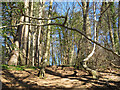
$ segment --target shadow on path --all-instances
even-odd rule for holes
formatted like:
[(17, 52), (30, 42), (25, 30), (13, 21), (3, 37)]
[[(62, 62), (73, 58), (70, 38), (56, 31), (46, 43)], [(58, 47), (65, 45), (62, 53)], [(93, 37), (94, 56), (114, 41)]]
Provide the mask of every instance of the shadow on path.
[[(61, 73), (56, 72), (46, 69), (46, 73), (53, 75), (58, 76), (62, 78), (76, 79), (80, 81), (81, 81), (85, 82), (81, 85), (86, 85), (88, 83), (92, 83), (100, 85), (103, 85), (101, 86), (93, 86), (90, 88), (87, 89), (96, 90), (96, 89), (101, 90), (101, 89), (104, 90), (120, 90), (119, 86), (120, 88), (120, 81), (113, 81), (99, 80), (101, 79), (97, 80), (93, 79), (92, 76), (88, 75), (82, 75), (78, 77), (73, 76), (73, 74), (69, 75), (65, 75), (64, 77)], [(111, 85), (108, 83), (112, 83), (116, 85)]]
[[(7, 83), (3, 82), (5, 83), (2, 82), (2, 90), (16, 90), (17, 88), (19, 89), (32, 90), (36, 89), (41, 90), (50, 90), (50, 89), (54, 90), (59, 89), (75, 90), (75, 89), (73, 88), (77, 88), (73, 86), (72, 88), (58, 87), (55, 86), (54, 89), (53, 88), (52, 86), (40, 86), (35, 82), (25, 81), (27, 82), (23, 81), (23, 80), (29, 77), (32, 73), (28, 71), (25, 71), (29, 73), (30, 74), (24, 77), (17, 77), (12, 73), (8, 70), (3, 70), (5, 77), (2, 77), (5, 79), (11, 82), (5, 82)], [(52, 70), (47, 69), (45, 70), (46, 72), (47, 73), (51, 75), (57, 76), (63, 78), (67, 78), (73, 80), (78, 80), (84, 83), (79, 86), (86, 85), (88, 84), (86, 83), (90, 83), (99, 84), (95, 86), (96, 85), (91, 85), (93, 86), (82, 90), (120, 90), (120, 81), (112, 81), (100, 80), (102, 79), (96, 80), (91, 77), (92, 76), (86, 75), (82, 75), (78, 77), (79, 76), (74, 76), (73, 74), (67, 75), (63, 75), (60, 73), (52, 71)], [(112, 83), (115, 85), (110, 85), (110, 83)], [(80, 89), (76, 89), (77, 90), (81, 90)], [(24, 76), (24, 73), (23, 74)], [(16, 85), (17, 84), (19, 85)], [(101, 85), (103, 86), (100, 86)]]

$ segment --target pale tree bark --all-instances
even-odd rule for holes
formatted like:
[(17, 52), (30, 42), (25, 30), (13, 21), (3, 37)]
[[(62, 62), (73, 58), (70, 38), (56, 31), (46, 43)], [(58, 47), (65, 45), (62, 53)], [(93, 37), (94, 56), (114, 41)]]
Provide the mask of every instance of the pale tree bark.
[[(86, 34), (88, 38), (91, 38), (91, 28), (90, 24), (89, 15), (87, 16), (86, 27), (87, 27), (86, 30)], [(91, 49), (91, 44), (88, 40), (85, 45), (87, 46), (86, 48), (86, 52), (87, 54), (90, 53)], [(86, 45), (86, 44), (87, 44), (88, 45)]]
[[(49, 64), (50, 54), (50, 34), (51, 26), (48, 26), (47, 41), (46, 49), (45, 58), (45, 59), (49, 60), (48, 61)], [(53, 0), (51, 0), (50, 3), (49, 9), (48, 18), (50, 18), (51, 17), (52, 9)], [(48, 24), (51, 23), (51, 20), (48, 20)]]
[(80, 38), (77, 42), (77, 53), (76, 57), (75, 66), (79, 66), (80, 68), (80, 65), (79, 65), (81, 61), (80, 62), (81, 57), (80, 59), (81, 53), (81, 46), (80, 42), (81, 44), (81, 40)]
[[(39, 26), (34, 26), (32, 32), (32, 66), (34, 66), (36, 62), (37, 56), (37, 48), (38, 50), (37, 46), (38, 48), (37, 43), (37, 30), (38, 32), (37, 27)], [(36, 17), (37, 17), (36, 14), (37, 12), (35, 6), (34, 8), (34, 4), (33, 3), (33, 7), (30, 8), (34, 10), (33, 11), (34, 13), (32, 14)], [(37, 21), (32, 20), (35, 22)], [(33, 19), (33, 18), (32, 17), (32, 19)]]
[[(78, 3), (81, 8), (82, 8), (83, 18), (83, 25), (82, 29), (85, 30), (83, 32), (86, 36), (86, 17), (87, 19), (86, 6), (87, 4), (84, 0), (82, 3), (82, 7), (81, 5), (78, 1)], [(82, 43), (81, 45), (81, 40), (83, 37), (82, 35), (81, 39), (80, 39), (76, 42), (78, 43), (77, 46), (77, 53), (76, 57), (75, 66), (79, 66), (80, 68), (80, 65), (79, 65), (81, 61), (80, 62), (81, 57), (80, 57), (82, 52), (81, 47)], [(82, 41), (84, 41), (83, 39)], [(86, 13), (86, 14), (85, 15), (85, 13)], [(85, 46), (85, 45), (84, 44), (84, 46)]]
[(89, 0), (88, 1), (88, 2), (82, 2), (83, 9), (82, 7), (83, 15), (83, 30), (85, 31), (83, 31), (86, 35), (87, 31), (86, 33), (87, 27), (87, 23), (88, 11), (89, 5)]
[[(48, 60), (48, 63), (49, 61), (48, 58), (49, 60), (49, 55), (48, 57), (49, 53), (50, 47), (50, 32), (51, 26), (48, 26), (47, 35), (46, 39), (47, 37), (46, 48), (46, 49), (44, 57), (45, 60)], [(51, 13), (53, 0), (50, 1), (49, 13), (48, 17), (50, 18), (51, 17)], [(52, 23), (51, 22), (51, 20), (48, 20), (48, 24)]]
[[(29, 65), (31, 65), (31, 61), (30, 61), (33, 57), (31, 59), (31, 38), (32, 32), (31, 34), (32, 30), (32, 26), (30, 25), (29, 29), (28, 42), (28, 57), (27, 57), (29, 61), (28, 64)], [(30, 11), (30, 15), (32, 18), (33, 14), (33, 0), (30, 2), (30, 9), (29, 7)], [(31, 24), (32, 20), (31, 17), (29, 21)], [(34, 66), (34, 65), (33, 64), (33, 66)]]
[[(109, 30), (110, 38), (112, 45), (113, 50), (115, 51), (115, 49), (114, 38), (112, 28), (112, 24), (110, 18), (110, 14), (109, 16), (110, 12), (108, 9), (107, 14), (108, 22), (108, 26)], [(108, 2), (107, 5), (108, 7)]]
[(41, 26), (54, 25), (55, 25), (63, 27), (70, 30), (75, 31), (82, 35), (83, 36), (88, 40), (94, 43), (104, 49), (108, 51), (109, 52), (110, 52), (117, 57), (120, 58), (120, 55), (113, 51), (112, 49), (105, 47), (99, 43), (94, 41), (94, 40), (91, 39), (86, 36), (86, 34), (85, 34), (78, 29), (74, 28), (72, 28), (65, 26), (62, 24), (54, 23), (50, 23), (52, 24), (46, 24)]
[[(83, 33), (89, 38), (91, 38), (91, 30), (90, 25), (88, 12), (89, 10), (89, 0), (86, 1), (88, 2), (84, 1), (82, 3), (82, 7), (78, 1), (78, 3), (82, 9), (83, 17), (83, 25), (82, 30), (83, 28)], [(83, 41), (79, 40), (79, 44), (81, 42), (83, 43), (80, 45), (78, 45), (77, 55), (76, 59), (78, 63), (79, 64), (80, 64), (79, 67), (83, 67), (82, 66), (80, 63), (81, 63), (83, 58), (87, 56), (87, 55), (90, 51), (90, 47), (91, 49), (90, 45), (91, 45), (89, 41), (87, 41), (82, 35), (82, 40)], [(83, 57), (80, 57), (82, 53), (84, 53)], [(84, 46), (84, 48), (80, 48), (83, 46)]]
[(112, 20), (112, 26), (114, 31), (113, 35), (114, 33), (114, 40), (115, 48), (115, 52), (118, 53), (119, 51), (119, 43), (118, 30), (116, 24), (117, 21), (115, 20), (117, 19), (115, 15), (116, 15), (115, 10), (114, 2), (111, 2), (111, 10), (112, 18), (111, 16)]
[[(83, 16), (83, 29), (82, 27), (84, 34), (86, 34), (88, 38), (91, 38), (91, 30), (90, 25), (88, 12), (89, 10), (89, 0), (86, 1), (88, 2), (82, 2), (82, 6)], [(83, 40), (82, 41), (83, 44), (81, 44), (85, 46), (84, 47), (82, 50), (84, 51), (84, 56), (85, 58), (88, 54), (90, 50), (90, 45), (91, 45), (89, 41), (87, 41), (82, 35)]]
[[(24, 36), (24, 40), (23, 47), (24, 61), (23, 64), (25, 65), (26, 64), (27, 65), (28, 58), (27, 57), (27, 53), (26, 55), (27, 51), (27, 44), (28, 40), (29, 26), (27, 25), (25, 25), (24, 34), (23, 32)], [(29, 0), (26, 0), (25, 2), (25, 6), (23, 7), (27, 10), (25, 10), (25, 15), (27, 15), (28, 17), (29, 13)], [(29, 22), (29, 18), (27, 17), (25, 17), (25, 22)]]
[[(83, 61), (83, 66), (89, 73), (93, 75), (93, 78), (97, 78), (98, 77), (98, 73), (96, 71), (89, 68), (88, 68), (86, 63), (93, 55), (95, 51), (96, 45), (94, 42), (94, 46), (92, 51)], [(94, 5), (93, 4), (94, 10), (94, 40), (96, 43), (96, 20), (95, 7), (95, 3), (93, 3)]]
[[(34, 59), (35, 54), (34, 56), (35, 52), (34, 53), (35, 48), (34, 50), (35, 44), (35, 33), (32, 29), (32, 26), (30, 24), (30, 30), (32, 31), (31, 35), (32, 35), (31, 39), (32, 37), (31, 41), (32, 40), (32, 61), (31, 62), (33, 67), (34, 65), (34, 61), (35, 57)], [(31, 2), (31, 10), (30, 15), (32, 18), (33, 14), (33, 9), (34, 11), (33, 7), (34, 3), (33, 5), (33, 0)], [(30, 22), (32, 22), (32, 19), (30, 19)], [(31, 43), (30, 41), (29, 39), (29, 43)], [(30, 33), (30, 32), (29, 31), (29, 33)], [(30, 37), (29, 36), (29, 38), (30, 38)], [(30, 46), (30, 45), (29, 44), (29, 46)]]
[[(24, 62), (22, 50), (23, 46), (23, 35), (25, 27), (25, 25), (20, 25), (21, 30), (20, 31), (19, 35), (20, 39), (19, 37), (19, 42), (20, 54), (19, 52), (20, 56), (20, 64), (23, 65), (23, 61)], [(20, 20), (20, 23), (24, 22), (24, 18), (25, 19), (23, 15)]]
[(74, 48), (75, 44), (75, 34), (73, 40), (73, 41), (71, 49), (70, 58), (70, 65), (74, 64), (73, 63), (74, 58), (75, 46)]
[[(38, 40), (37, 38), (38, 42), (37, 40), (38, 44), (37, 42), (38, 46), (37, 49), (38, 47), (37, 55), (38, 59), (37, 57), (38, 61), (38, 67), (41, 62), (41, 57), (42, 53), (41, 55), (42, 51), (41, 46), (42, 46), (40, 41), (41, 39), (41, 33), (42, 27), (40, 25), (38, 28)], [(41, 0), (43, 1), (40, 1), (39, 14), (39, 18), (42, 18), (44, 6), (45, 0)], [(42, 20), (39, 20), (38, 22), (39, 24), (43, 24)]]
[(67, 37), (68, 33), (66, 29), (63, 31), (62, 30), (63, 36), (63, 51), (64, 49), (63, 54), (63, 63), (64, 65), (67, 64), (67, 57), (68, 59), (67, 55), (68, 57), (67, 48), (67, 44), (68, 38)]
[[(40, 46), (40, 40), (41, 30), (41, 26), (38, 26), (38, 31), (37, 29), (38, 35), (37, 39), (38, 37), (37, 41), (38, 39), (37, 44), (37, 55), (38, 65), (39, 67), (39, 63), (41, 62), (41, 57), (39, 49), (42, 48), (38, 46)], [(42, 16), (42, 3), (44, 2), (40, 1), (42, 2), (38, 2), (40, 3), (39, 8), (39, 18), (43, 17)], [(37, 22), (40, 24), (43, 22), (40, 20)]]
[[(40, 72), (38, 76), (42, 77), (43, 79), (45, 76), (45, 68), (47, 64), (48, 62), (49, 64), (49, 59), (50, 55), (49, 57), (50, 53), (49, 55), (50, 51), (49, 52), (50, 48), (50, 32), (51, 26), (48, 26), (47, 35), (46, 39), (47, 37), (46, 41), (47, 39), (46, 44), (46, 49), (45, 53), (43, 57), (43, 61), (41, 63), (41, 68)], [(50, 19), (51, 15), (52, 7), (53, 0), (51, 0), (50, 3), (48, 16)], [(48, 20), (48, 24), (52, 23), (51, 22), (51, 20)]]
[[(21, 32), (24, 28), (24, 25), (20, 25), (17, 27), (17, 31), (16, 36), (14, 40), (14, 42), (15, 46), (13, 52), (12, 50), (13, 54), (12, 57), (11, 55), (9, 62), (8, 60), (8, 65), (16, 65), (16, 67), (18, 63), (19, 51), (20, 46), (19, 45), (21, 42), (21, 36), (22, 36)], [(21, 15), (20, 22), (20, 23), (24, 21), (24, 17), (22, 16)]]
[[(64, 45), (63, 43), (64, 51), (63, 55), (64, 59), (63, 58), (64, 62), (64, 65), (67, 65), (71, 62), (69, 61), (70, 55), (69, 57), (71, 47), (70, 46), (70, 41), (72, 40), (69, 40), (69, 34), (70, 36), (72, 35), (71, 31), (68, 31), (66, 28), (63, 32), (64, 37), (63, 35), (64, 41)], [(68, 14), (69, 8), (68, 10), (66, 5), (67, 14), (66, 15), (67, 20), (66, 18), (63, 25), (69, 26), (68, 23), (68, 17), (69, 19)], [(70, 34), (71, 33), (71, 35)]]
[(58, 31), (59, 36), (60, 48), (60, 54), (61, 62), (60, 60), (61, 64), (63, 64), (63, 60), (62, 55), (63, 57), (62, 49), (63, 51), (62, 45), (61, 32), (62, 31)]
[[(104, 11), (105, 7), (105, 2), (102, 2), (102, 5), (100, 9), (100, 14)], [(101, 27), (101, 25), (102, 17), (99, 17), (99, 22)], [(107, 2), (106, 1), (106, 3), (107, 3)]]
[(52, 67), (54, 64), (54, 55), (53, 44), (53, 39), (51, 43), (52, 51)]
[(34, 26), (34, 32), (33, 30), (32, 37), (32, 66), (34, 66), (35, 62), (35, 46), (36, 40), (35, 35), (36, 37), (36, 33), (35, 29), (36, 30)]
[(52, 49), (52, 65), (56, 65), (56, 59), (54, 53), (54, 45), (53, 47), (54, 43), (53, 45), (53, 39), (51, 43)]
[(19, 54), (19, 41), (17, 39), (15, 42), (15, 47), (13, 48), (15, 48), (13, 52), (13, 54), (10, 59), (8, 63), (8, 65), (16, 65), (17, 66)]

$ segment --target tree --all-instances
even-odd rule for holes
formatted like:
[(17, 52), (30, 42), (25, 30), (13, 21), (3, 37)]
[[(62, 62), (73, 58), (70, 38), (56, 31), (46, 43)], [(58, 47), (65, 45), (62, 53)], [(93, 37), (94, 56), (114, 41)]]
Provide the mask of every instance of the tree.
[[(46, 44), (46, 49), (45, 53), (43, 57), (43, 61), (42, 62), (40, 62), (44, 64), (41, 64), (41, 68), (40, 73), (41, 71), (40, 75), (40, 77), (41, 75), (43, 79), (45, 75), (45, 70), (46, 64), (47, 62), (45, 61), (49, 61), (50, 55), (49, 57), (50, 44), (50, 31), (51, 27), (49, 26), (48, 25), (47, 36), (46, 41), (47, 39)], [(50, 3), (48, 17), (50, 18), (51, 17), (51, 13), (53, 0), (51, 0)], [(51, 23), (51, 20), (48, 20), (48, 24)]]
[[(118, 7), (116, 6), (115, 8), (115, 4), (111, 3), (107, 3), (103, 2), (98, 4), (102, 6), (96, 6), (97, 13), (95, 13), (95, 5), (93, 5), (94, 4), (90, 2), (72, 3), (57, 3), (51, 4), (54, 2), (51, 0), (51, 2), (47, 3), (45, 3), (45, 1), (38, 2), (32, 3), (34, 2), (26, 3), (28, 2), (21, 3), (15, 2), (17, 3), (4, 3), (3, 6), (4, 7), (3, 12), (3, 17), (4, 23), (3, 21), (3, 26), (0, 27), (1, 28), (3, 29), (3, 35), (5, 43), (4, 43), (3, 47), (5, 55), (4, 56), (9, 59), (8, 64), (11, 65), (21, 65), (36, 66), (40, 68), (41, 69), (39, 75), (40, 76), (44, 77), (45, 75), (45, 69), (46, 65), (64, 65), (74, 65), (82, 67), (87, 71), (92, 74), (95, 79), (96, 77), (96, 71), (89, 65), (91, 61), (93, 63), (90, 65), (94, 65), (95, 61), (94, 60), (101, 56), (96, 57), (94, 56), (98, 53), (102, 52), (101, 48), (96, 47), (96, 44), (97, 45), (103, 48), (105, 52), (104, 59), (109, 60), (113, 58), (111, 54), (111, 56), (109, 56), (109, 52), (113, 54), (116, 57), (120, 58), (119, 51), (118, 46), (119, 48), (119, 40), (118, 36), (119, 36), (117, 29), (119, 29), (119, 22), (117, 26), (117, 20), (119, 16), (115, 16), (116, 12), (115, 11)], [(99, 17), (96, 21), (96, 16)], [(62, 7), (59, 10), (58, 7)], [(92, 9), (93, 7), (94, 6), (94, 10)], [(94, 13), (94, 18), (93, 15), (93, 11)], [(97, 50), (98, 52), (94, 51)], [(64, 5), (63, 7), (61, 6)], [(5, 17), (10, 17), (8, 18)], [(94, 36), (94, 41), (93, 39)], [(92, 48), (93, 45), (93, 50)]]
[[(17, 65), (18, 64), (19, 52), (19, 48), (21, 44), (21, 39), (22, 35), (21, 32), (24, 28), (24, 25), (19, 25), (17, 28), (16, 36), (14, 38), (14, 49), (12, 50), (13, 54), (11, 56), (9, 62), (8, 60), (8, 65)], [(20, 19), (20, 23), (24, 21), (24, 16), (21, 16)]]
[[(93, 78), (97, 78), (98, 77), (98, 73), (96, 71), (89, 68), (87, 66), (86, 62), (92, 57), (95, 52), (96, 44), (94, 42), (94, 46), (92, 51), (83, 61), (83, 66), (89, 73), (93, 75)], [(95, 8), (95, 3), (93, 1), (93, 5), (94, 17), (94, 40), (96, 43), (96, 21), (95, 23), (96, 19), (96, 15)]]
[[(120, 41), (120, 2), (119, 0), (118, 12), (118, 29), (119, 39), (119, 43)], [(120, 51), (119, 49), (119, 53), (120, 55)], [(119, 45), (120, 47), (120, 42)]]
[(118, 53), (119, 49), (119, 41), (117, 28), (116, 23), (117, 16), (116, 18), (115, 13), (116, 15), (115, 11), (114, 2), (112, 2), (111, 5), (110, 10), (111, 8), (112, 17), (111, 15), (112, 19), (112, 28), (114, 31), (113, 36), (114, 34), (114, 40), (115, 52)]
[[(28, 40), (29, 28), (29, 26), (27, 25), (25, 25), (25, 28), (23, 32), (24, 41), (23, 42), (23, 48), (24, 58), (24, 62), (23, 60), (24, 65), (27, 65), (28, 60), (27, 55), (28, 52), (26, 51), (28, 50), (27, 47), (28, 43), (27, 45)], [(26, 0), (25, 2), (25, 6), (23, 7), (27, 10), (25, 10), (25, 15), (27, 15), (28, 17), (29, 13), (29, 0)], [(27, 17), (25, 17), (25, 22), (29, 22), (29, 18)]]

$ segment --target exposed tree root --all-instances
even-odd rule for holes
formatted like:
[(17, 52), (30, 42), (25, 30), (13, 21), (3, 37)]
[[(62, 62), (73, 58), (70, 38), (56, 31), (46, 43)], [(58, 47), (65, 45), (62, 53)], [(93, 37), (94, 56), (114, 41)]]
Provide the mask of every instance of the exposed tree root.
[(99, 74), (96, 70), (91, 70), (93, 69), (88, 68), (86, 62), (83, 62), (83, 68), (87, 71), (88, 71), (89, 74), (93, 76), (94, 79), (98, 79), (100, 75)]
[(110, 63), (113, 67), (118, 68), (120, 68), (120, 66), (115, 65), (114, 63)]

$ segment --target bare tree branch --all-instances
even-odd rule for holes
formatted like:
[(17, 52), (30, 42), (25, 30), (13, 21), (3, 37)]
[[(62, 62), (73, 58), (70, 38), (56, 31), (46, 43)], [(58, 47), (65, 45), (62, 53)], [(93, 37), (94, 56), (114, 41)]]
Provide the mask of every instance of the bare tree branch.
[(102, 12), (101, 11), (100, 17), (106, 12), (111, 5), (111, 2), (108, 7)]
[(83, 6), (77, 1), (79, 0), (76, 0), (81, 8), (83, 9)]
[(53, 23), (40, 25), (41, 24), (37, 24), (25, 23), (21, 23), (19, 24), (18, 24), (14, 26), (4, 26), (0, 27), (1, 30), (1, 28), (10, 27), (17, 27), (19, 25), (26, 25), (39, 26), (43, 26), (54, 25), (61, 26), (67, 29), (78, 32), (79, 33), (82, 35), (88, 40), (92, 42), (106, 50), (110, 52), (116, 56), (120, 58), (120, 55), (119, 55), (111, 49), (110, 49), (106, 47), (105, 47), (99, 43), (87, 37), (86, 34), (82, 33), (79, 29), (73, 28), (72, 28), (65, 26), (62, 24)]
[(67, 10), (66, 16), (65, 14), (65, 19), (63, 25), (64, 26), (66, 24), (67, 20), (68, 12), (70, 8)]
[(53, 25), (61, 26), (70, 30), (76, 31), (77, 32), (84, 36), (86, 39), (92, 42), (106, 50), (110, 52), (116, 56), (120, 58), (120, 55), (119, 55), (111, 49), (110, 49), (106, 47), (105, 47), (99, 43), (87, 37), (86, 34), (82, 33), (79, 29), (74, 28), (70, 28), (66, 26), (63, 26), (62, 24), (50, 23), (52, 24), (47, 24), (42, 26)]
[(59, 16), (51, 18), (37, 18), (25, 15), (24, 13), (23, 16), (28, 17), (33, 19), (42, 20), (51, 20), (59, 18), (65, 18), (65, 16)]

